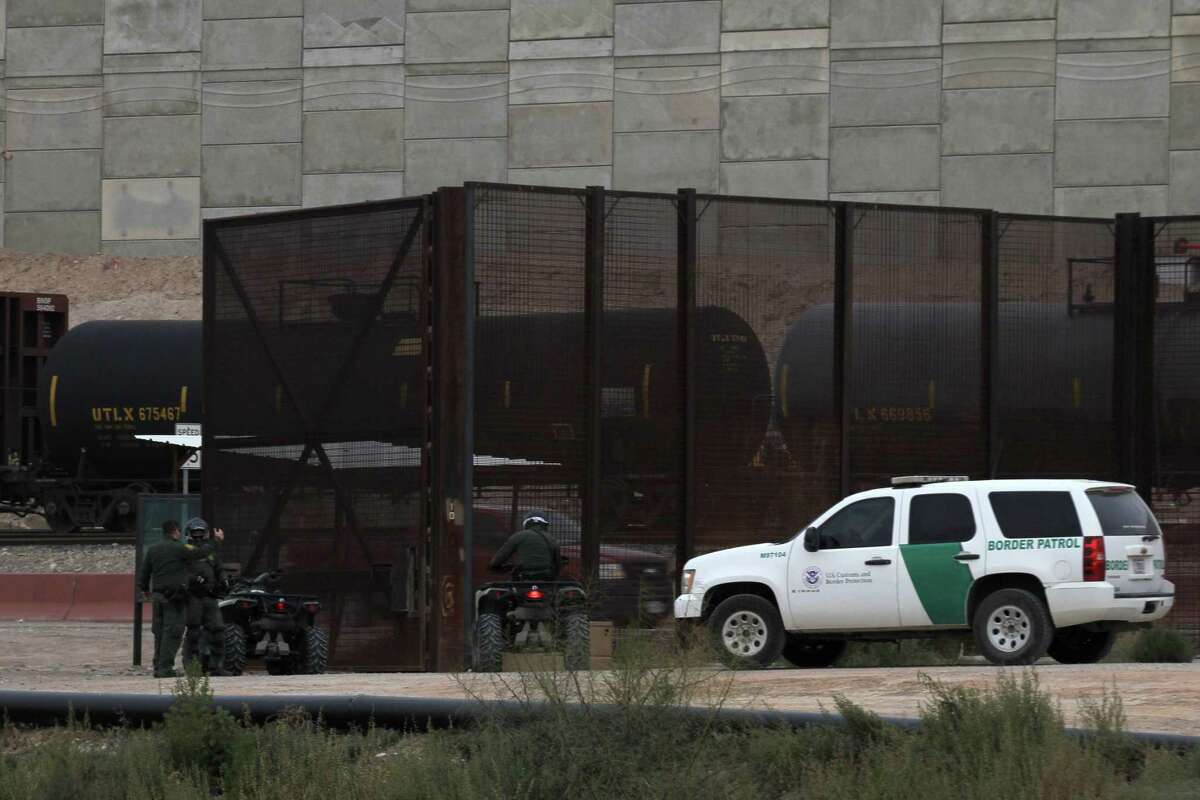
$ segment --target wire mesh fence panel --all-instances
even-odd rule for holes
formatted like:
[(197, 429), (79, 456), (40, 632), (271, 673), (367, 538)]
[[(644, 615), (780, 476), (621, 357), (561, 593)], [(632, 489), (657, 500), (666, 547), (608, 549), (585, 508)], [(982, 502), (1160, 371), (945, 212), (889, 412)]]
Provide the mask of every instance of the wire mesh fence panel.
[(1156, 282), (1154, 353), (1156, 456), (1153, 500), (1155, 513), (1162, 525), (1167, 549), (1167, 576), (1176, 583), (1176, 604), (1168, 620), (1172, 625), (1190, 633), (1200, 644), (1200, 218), (1166, 221), (1156, 221), (1154, 250)]
[(679, 216), (675, 197), (608, 192), (605, 213), (601, 375), (601, 575), (608, 574), (597, 589), (607, 597), (615, 621), (653, 624), (670, 613), (675, 545), (680, 533), (683, 441), (677, 302)]
[(850, 485), (852, 491), (881, 486), (892, 476), (908, 474), (965, 474), (978, 478), (986, 473), (981, 412), (982, 348), (980, 307), (982, 292), (981, 215), (958, 210), (867, 207), (852, 206), (849, 210), (852, 279), (851, 342), (847, 365)]
[(833, 206), (700, 196), (696, 280), (696, 519), (695, 546), (697, 553), (759, 541), (796, 532), (838, 497), (840, 485), (840, 426), (835, 400), (834, 254), (835, 222)]
[(342, 667), (424, 668), (421, 571), (425, 529), (422, 506), (426, 347), (423, 311), (425, 205), (419, 200), (210, 223), (206, 244), (208, 333), (206, 345), (206, 504), (215, 521), (229, 532), (223, 556), (245, 574), (280, 569), (283, 590), (318, 595), (323, 603), (317, 622), (331, 631), (331, 663)]
[(1111, 224), (1101, 221), (1003, 216), (999, 218), (998, 269), (996, 409), (998, 441), (992, 458), (997, 477), (1048, 477), (1114, 479), (1117, 469), (1113, 392), (1114, 334), (1114, 242)]
[(584, 295), (586, 231), (584, 192), (516, 187), (477, 186), (474, 197), (474, 266), (477, 294), (475, 369), (474, 537), (473, 580), (476, 586), (512, 573), (488, 569), (493, 556), (512, 532), (520, 528), (525, 518), (536, 513), (550, 521), (550, 531), (569, 560), (564, 576), (581, 577), (582, 488), (587, 450)]

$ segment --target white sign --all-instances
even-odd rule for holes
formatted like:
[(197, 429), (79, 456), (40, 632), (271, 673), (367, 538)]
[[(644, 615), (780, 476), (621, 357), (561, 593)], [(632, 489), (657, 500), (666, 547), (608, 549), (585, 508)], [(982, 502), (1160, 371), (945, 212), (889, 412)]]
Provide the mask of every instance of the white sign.
[(198, 423), (175, 423), (175, 434), (178, 436), (202, 436), (202, 424)]
[(202, 469), (201, 462), (201, 451), (196, 449), (189, 458), (180, 468), (184, 470), (198, 470)]

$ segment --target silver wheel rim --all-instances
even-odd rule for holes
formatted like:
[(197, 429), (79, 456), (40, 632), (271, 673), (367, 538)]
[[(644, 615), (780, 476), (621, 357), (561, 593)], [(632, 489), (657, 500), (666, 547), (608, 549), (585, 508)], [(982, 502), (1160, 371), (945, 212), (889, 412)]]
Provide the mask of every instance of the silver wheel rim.
[(987, 619), (987, 634), (990, 644), (999, 651), (1006, 653), (1013, 653), (1020, 650), (1027, 645), (1033, 632), (1031, 622), (1027, 614), (1019, 607), (1012, 605), (1003, 605), (994, 610)]
[(747, 611), (737, 611), (726, 620), (722, 628), (722, 644), (732, 655), (743, 658), (754, 657), (764, 649), (767, 643), (768, 629), (765, 620), (755, 612)]

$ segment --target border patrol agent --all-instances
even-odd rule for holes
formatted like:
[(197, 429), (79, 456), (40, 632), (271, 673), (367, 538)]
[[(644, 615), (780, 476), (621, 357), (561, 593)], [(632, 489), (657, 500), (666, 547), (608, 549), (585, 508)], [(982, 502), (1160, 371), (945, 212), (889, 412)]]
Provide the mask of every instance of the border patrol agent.
[(195, 549), (181, 541), (181, 532), (177, 521), (168, 521), (163, 524), (164, 540), (154, 545), (147, 551), (137, 582), (145, 601), (153, 602), (155, 607), (152, 628), (155, 640), (154, 653), (154, 676), (159, 678), (174, 677), (173, 665), (183, 639), (188, 610), (188, 586)]
[(523, 529), (512, 534), (492, 559), (489, 568), (494, 571), (504, 570), (508, 561), (514, 558), (514, 580), (555, 580), (561, 564), (558, 543), (548, 535), (549, 523), (543, 516), (535, 514), (524, 519)]
[(209, 650), (206, 668), (210, 675), (224, 675), (224, 625), (218, 598), (223, 592), (225, 576), (217, 551), (217, 542), (223, 541), (223, 530), (213, 529), (213, 538), (209, 539), (209, 524), (203, 519), (195, 516), (184, 524), (190, 544), (195, 550), (195, 557), (192, 563), (189, 582), (190, 592), (187, 616), (187, 647), (185, 652), (200, 656), (200, 631), (203, 627), (208, 635)]

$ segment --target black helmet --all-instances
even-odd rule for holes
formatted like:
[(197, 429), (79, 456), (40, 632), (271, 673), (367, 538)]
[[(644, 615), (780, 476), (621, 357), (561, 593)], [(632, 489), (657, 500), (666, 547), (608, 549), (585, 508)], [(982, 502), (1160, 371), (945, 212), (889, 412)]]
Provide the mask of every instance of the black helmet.
[(549, 530), (550, 525), (547, 519), (539, 514), (533, 514), (525, 518), (523, 525), (525, 529)]
[(195, 517), (190, 519), (185, 523), (184, 530), (186, 534), (189, 538), (203, 538), (207, 537), (209, 530), (208, 524), (203, 518)]

